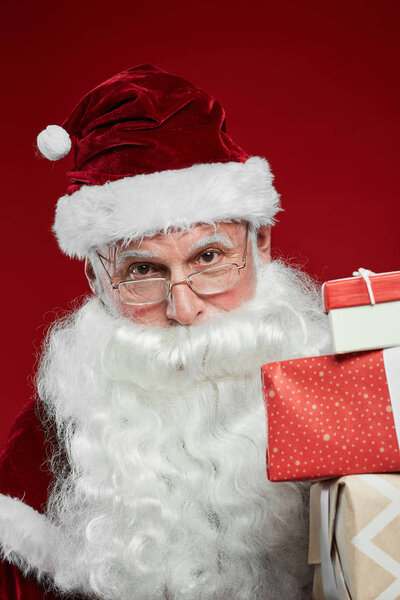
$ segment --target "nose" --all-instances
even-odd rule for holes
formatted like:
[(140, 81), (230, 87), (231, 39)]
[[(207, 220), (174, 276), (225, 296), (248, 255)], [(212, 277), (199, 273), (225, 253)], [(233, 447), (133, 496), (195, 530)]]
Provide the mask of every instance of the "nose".
[(167, 300), (167, 307), (166, 314), (167, 318), (173, 320), (182, 325), (189, 325), (193, 324), (203, 311), (203, 301), (190, 287), (187, 283), (182, 282), (172, 286), (169, 298)]

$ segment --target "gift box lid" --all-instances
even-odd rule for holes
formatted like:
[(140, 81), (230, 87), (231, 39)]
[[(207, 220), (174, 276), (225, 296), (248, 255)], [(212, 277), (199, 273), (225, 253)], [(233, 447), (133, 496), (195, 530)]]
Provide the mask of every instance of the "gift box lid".
[[(367, 275), (371, 289), (368, 289), (368, 285), (365, 276), (355, 276), (348, 278), (344, 278), (325, 282), (322, 287), (322, 294), (325, 312), (338, 308), (342, 308), (400, 300), (400, 271)], [(370, 291), (372, 294), (374, 302), (372, 300)]]

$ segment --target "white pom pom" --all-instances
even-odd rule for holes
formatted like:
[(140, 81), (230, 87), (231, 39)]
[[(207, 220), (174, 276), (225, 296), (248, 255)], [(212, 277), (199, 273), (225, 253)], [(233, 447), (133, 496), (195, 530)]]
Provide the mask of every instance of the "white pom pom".
[(67, 131), (58, 125), (49, 125), (42, 131), (41, 131), (37, 137), (37, 145), (42, 155), (48, 159), (54, 161), (61, 159), (68, 154), (71, 148), (71, 140)]

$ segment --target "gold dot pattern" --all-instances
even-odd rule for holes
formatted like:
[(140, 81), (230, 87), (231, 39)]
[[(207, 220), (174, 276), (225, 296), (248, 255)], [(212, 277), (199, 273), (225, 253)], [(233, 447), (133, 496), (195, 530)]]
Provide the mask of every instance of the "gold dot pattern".
[(262, 368), (262, 382), (267, 414), (268, 446), (273, 452), (267, 452), (267, 474), (271, 481), (324, 478), (353, 474), (400, 471), (400, 454), (384, 367), (382, 351), (367, 352), (299, 359), (266, 364)]

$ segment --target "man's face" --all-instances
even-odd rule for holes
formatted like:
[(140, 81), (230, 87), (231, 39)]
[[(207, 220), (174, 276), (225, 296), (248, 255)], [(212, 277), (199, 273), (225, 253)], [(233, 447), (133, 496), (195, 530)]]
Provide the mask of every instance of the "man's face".
[[(101, 249), (104, 265), (111, 277), (114, 286), (123, 281), (151, 277), (163, 277), (172, 281), (181, 281), (193, 273), (207, 268), (230, 263), (243, 264), (246, 235), (246, 223), (219, 223), (215, 226), (199, 224), (186, 233), (173, 232), (167, 235), (161, 234), (125, 245), (119, 244), (112, 248), (105, 247)], [(136, 322), (160, 326), (187, 325), (198, 325), (223, 312), (232, 310), (253, 297), (256, 287), (256, 271), (252, 245), (249, 240), (247, 246), (246, 266), (240, 270), (239, 282), (232, 288), (222, 293), (203, 296), (196, 294), (187, 283), (179, 283), (172, 286), (170, 296), (161, 302), (142, 306), (128, 305), (122, 302), (118, 290), (113, 290), (107, 274), (99, 263), (97, 273), (104, 291), (102, 299), (118, 314)], [(258, 233), (257, 244), (262, 262), (270, 261), (269, 244), (270, 227), (261, 227)], [(88, 260), (86, 266), (86, 273), (92, 288), (94, 288), (95, 276)]]

